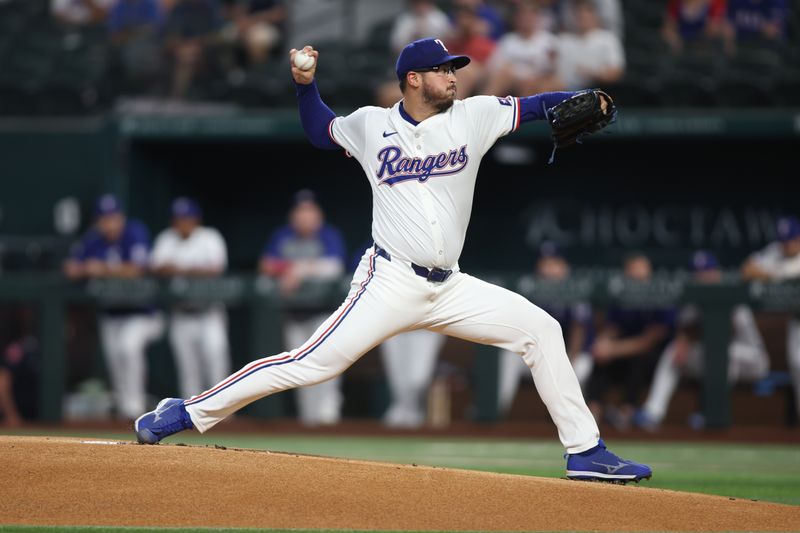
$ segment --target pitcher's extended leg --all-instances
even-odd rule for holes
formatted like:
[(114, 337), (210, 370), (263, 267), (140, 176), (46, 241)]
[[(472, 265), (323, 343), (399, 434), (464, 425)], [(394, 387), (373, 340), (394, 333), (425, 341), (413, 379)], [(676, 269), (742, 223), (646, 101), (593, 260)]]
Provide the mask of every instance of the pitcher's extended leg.
[(416, 317), (413, 306), (396, 299), (392, 305), (388, 304), (388, 291), (392, 291), (393, 275), (391, 264), (374, 254), (363, 259), (354, 277), (349, 295), (342, 304), (315, 332), (308, 341), (296, 349), (260, 359), (250, 363), (209, 390), (184, 402), (195, 428), (204, 432), (235, 411), (260, 398), (288, 389), (319, 383), (340, 374), (371, 348), (393, 334), (406, 328)]
[(595, 420), (585, 402), (576, 376), (569, 361), (559, 323), (547, 313), (517, 294), (459, 272), (435, 290), (436, 304), (430, 328), (475, 342), (494, 345), (519, 354), (531, 369), (536, 387), (558, 429), (559, 436), (567, 452), (566, 474), (569, 479), (603, 481), (622, 483), (650, 478), (653, 472), (648, 466), (622, 459), (608, 450), (599, 435)]
[(581, 389), (567, 354), (560, 325), (553, 317), (518, 294), (462, 273), (458, 273), (440, 287), (433, 319), (439, 322), (432, 326), (443, 333), (475, 342), (497, 346), (520, 355), (531, 370), (536, 387), (558, 429), (560, 440), (569, 453), (578, 453), (598, 445), (599, 433), (597, 425), (584, 400)]

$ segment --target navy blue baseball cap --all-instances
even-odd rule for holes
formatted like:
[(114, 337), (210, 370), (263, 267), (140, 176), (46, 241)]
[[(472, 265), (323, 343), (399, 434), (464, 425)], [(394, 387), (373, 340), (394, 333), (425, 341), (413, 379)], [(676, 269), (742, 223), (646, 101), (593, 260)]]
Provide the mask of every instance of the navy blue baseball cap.
[(432, 38), (427, 38), (415, 41), (405, 46), (398, 57), (396, 65), (396, 73), (399, 80), (403, 80), (405, 75), (409, 72), (441, 65), (445, 63), (452, 62), (456, 69), (460, 69), (469, 64), (471, 60), (468, 56), (458, 55), (451, 55), (441, 40)]
[(202, 212), (197, 202), (187, 197), (179, 197), (174, 200), (171, 207), (171, 213), (174, 218), (181, 218), (188, 217), (197, 218), (201, 217)]
[(719, 261), (713, 253), (703, 250), (699, 250), (692, 255), (691, 262), (691, 267), (694, 272), (703, 272), (719, 268)]
[(794, 216), (783, 216), (778, 219), (777, 224), (777, 231), (778, 239), (782, 242), (786, 242), (794, 239), (800, 237), (800, 219)]
[(98, 198), (95, 207), (95, 215), (98, 217), (111, 214), (122, 213), (122, 207), (118, 198), (112, 194), (104, 194)]
[(539, 247), (539, 258), (563, 258), (561, 251), (556, 243), (552, 241), (543, 241)]
[(296, 206), (302, 203), (309, 202), (313, 203), (317, 203), (316, 195), (313, 190), (307, 189), (303, 189), (296, 192), (293, 198), (293, 206)]

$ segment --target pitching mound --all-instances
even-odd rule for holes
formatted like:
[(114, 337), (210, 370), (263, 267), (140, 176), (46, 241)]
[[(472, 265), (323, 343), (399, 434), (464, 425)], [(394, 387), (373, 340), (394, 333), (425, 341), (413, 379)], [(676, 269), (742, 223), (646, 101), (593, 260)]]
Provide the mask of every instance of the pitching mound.
[(246, 450), (168, 445), (142, 446), (131, 443), (59, 438), (0, 437), (0, 468), (4, 481), (0, 486), (0, 524), (160, 526), (424, 530), (504, 530), (683, 531), (792, 531), (800, 524), (800, 507), (646, 488), (642, 486), (619, 486), (551, 479)]

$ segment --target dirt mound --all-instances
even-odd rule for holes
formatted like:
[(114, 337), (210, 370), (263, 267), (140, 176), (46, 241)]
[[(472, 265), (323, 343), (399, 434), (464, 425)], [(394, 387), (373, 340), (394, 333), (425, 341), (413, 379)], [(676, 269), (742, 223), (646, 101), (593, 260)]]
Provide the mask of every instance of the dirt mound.
[(0, 437), (0, 469), (5, 483), (0, 484), (0, 524), (237, 527), (283, 528), (510, 531), (514, 530), (673, 531), (794, 531), (800, 523), (800, 507), (662, 490), (643, 487), (572, 482), (564, 480), (235, 449), (171, 445), (141, 446), (128, 442), (60, 438)]

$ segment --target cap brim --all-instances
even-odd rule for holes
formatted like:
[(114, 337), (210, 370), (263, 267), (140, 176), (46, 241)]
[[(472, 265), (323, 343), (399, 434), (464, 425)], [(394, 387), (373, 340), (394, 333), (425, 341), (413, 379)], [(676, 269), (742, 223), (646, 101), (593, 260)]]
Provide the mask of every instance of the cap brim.
[(466, 66), (471, 62), (471, 58), (467, 56), (460, 55), (456, 56), (446, 56), (440, 64), (449, 63), (447, 62), (452, 62), (456, 69), (460, 69)]

